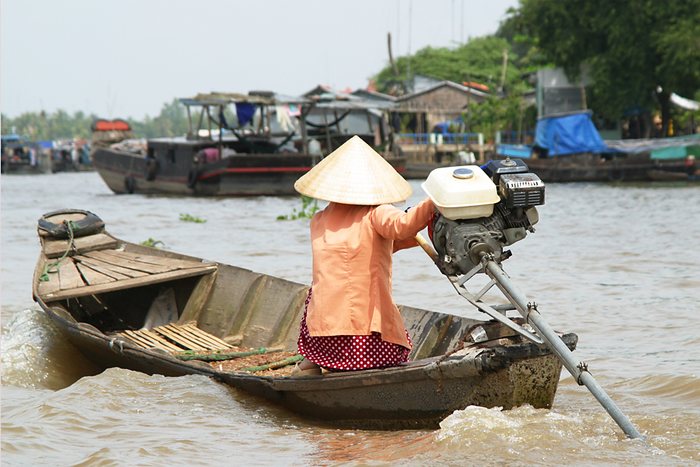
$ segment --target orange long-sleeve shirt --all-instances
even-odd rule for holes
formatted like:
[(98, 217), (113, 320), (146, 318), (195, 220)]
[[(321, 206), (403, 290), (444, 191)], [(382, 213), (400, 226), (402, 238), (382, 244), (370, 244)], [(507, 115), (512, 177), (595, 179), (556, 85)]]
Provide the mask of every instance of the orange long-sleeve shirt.
[(307, 310), (307, 325), (311, 336), (368, 335), (372, 332), (380, 332), (383, 340), (410, 348), (405, 333), (405, 327), (399, 311), (392, 298), (392, 253), (400, 249), (417, 246), (414, 236), (427, 226), (434, 209), (433, 203), (427, 199), (410, 209), (407, 213), (391, 205), (363, 206), (332, 203), (314, 216), (311, 222), (311, 235), (313, 259), (313, 294)]

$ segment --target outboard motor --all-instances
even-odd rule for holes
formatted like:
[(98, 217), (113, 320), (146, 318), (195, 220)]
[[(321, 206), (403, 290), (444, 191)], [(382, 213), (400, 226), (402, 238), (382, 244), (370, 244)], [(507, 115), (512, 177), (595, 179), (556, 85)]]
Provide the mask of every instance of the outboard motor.
[(520, 159), (491, 160), (482, 168), (473, 165), (441, 168), (432, 171), (422, 186), (439, 211), (430, 226), (429, 233), (438, 255), (437, 265), (445, 275), (465, 274), (481, 263), (482, 255), (489, 254), (499, 263), (511, 254), (502, 249), (526, 237), (528, 231), (534, 232), (533, 225), (539, 221), (536, 206), (544, 204), (544, 184), (536, 174), (530, 172), (526, 164)]
[[(544, 184), (536, 174), (530, 173), (527, 166), (520, 160), (492, 160), (482, 168), (473, 165), (440, 168), (432, 171), (422, 186), (439, 211), (429, 226), (429, 232), (435, 251), (418, 235), (417, 240), (451, 282), (457, 292), (475, 307), (534, 343), (546, 345), (580, 385), (585, 385), (630, 438), (643, 438), (640, 433), (589, 373), (587, 363), (576, 360), (568, 347), (542, 317), (537, 304), (518, 290), (502, 267), (502, 261), (511, 255), (502, 248), (523, 239), (538, 221), (536, 206), (544, 204)], [(468, 282), (479, 273), (485, 273), (491, 281), (477, 291), (469, 291)], [(485, 301), (486, 295), (495, 285), (509, 303), (490, 304)], [(514, 309), (522, 316), (521, 324), (510, 319), (506, 313)]]

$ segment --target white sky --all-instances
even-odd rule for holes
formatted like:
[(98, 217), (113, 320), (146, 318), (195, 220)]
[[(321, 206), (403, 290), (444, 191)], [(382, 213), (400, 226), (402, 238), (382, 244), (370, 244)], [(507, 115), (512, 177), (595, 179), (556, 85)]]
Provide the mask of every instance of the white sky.
[(202, 92), (217, 91), (244, 92), (255, 89), (299, 95), (320, 83), (340, 88), (365, 87), (368, 79), (388, 64), (387, 33), (392, 33), (394, 57), (428, 46), (453, 46), (461, 41), (495, 32), (508, 7), (517, 6), (516, 0), (251, 0), (0, 0), (0, 107), (3, 113), (13, 117), (28, 111), (63, 109), (71, 113), (80, 110), (107, 118), (156, 116), (165, 102)]

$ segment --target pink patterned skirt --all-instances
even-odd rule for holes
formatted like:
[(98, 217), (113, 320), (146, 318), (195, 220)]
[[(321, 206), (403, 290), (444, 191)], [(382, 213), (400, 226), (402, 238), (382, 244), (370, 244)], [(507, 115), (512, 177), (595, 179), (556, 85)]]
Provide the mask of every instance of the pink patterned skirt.
[[(373, 332), (369, 335), (318, 336), (314, 337), (310, 336), (306, 321), (307, 311), (312, 293), (311, 288), (307, 297), (298, 340), (298, 352), (312, 362), (324, 368), (345, 371), (397, 366), (408, 361), (410, 350), (400, 345), (383, 341), (380, 333)], [(411, 339), (406, 331), (409, 344), (411, 344)]]

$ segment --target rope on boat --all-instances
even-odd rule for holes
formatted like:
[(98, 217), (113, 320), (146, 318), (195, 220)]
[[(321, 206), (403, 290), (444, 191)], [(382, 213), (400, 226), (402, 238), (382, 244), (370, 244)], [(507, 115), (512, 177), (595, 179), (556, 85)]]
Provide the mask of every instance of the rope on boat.
[(65, 220), (62, 222), (66, 225), (69, 237), (67, 249), (59, 259), (53, 262), (45, 264), (42, 273), (39, 278), (39, 282), (46, 282), (50, 281), (49, 274), (58, 273), (60, 263), (67, 257), (69, 252), (75, 248), (74, 241), (74, 230), (79, 230), (72, 220)]
[(248, 351), (244, 351), (224, 353), (201, 354), (197, 354), (192, 351), (186, 351), (175, 355), (178, 359), (186, 361), (193, 360), (198, 360), (211, 362), (212, 361), (222, 361), (262, 354), (281, 351), (278, 349), (268, 349), (264, 347), (260, 347), (260, 348)]
[(294, 355), (294, 356), (286, 358), (282, 360), (262, 365), (249, 367), (241, 369), (241, 371), (251, 372), (256, 372), (271, 369), (276, 369), (293, 364), (300, 361), (304, 358), (302, 355)]

